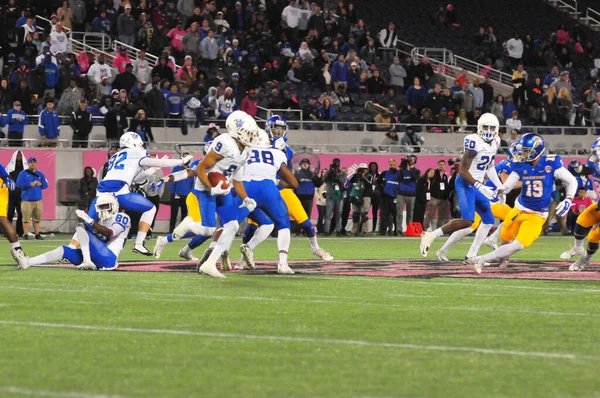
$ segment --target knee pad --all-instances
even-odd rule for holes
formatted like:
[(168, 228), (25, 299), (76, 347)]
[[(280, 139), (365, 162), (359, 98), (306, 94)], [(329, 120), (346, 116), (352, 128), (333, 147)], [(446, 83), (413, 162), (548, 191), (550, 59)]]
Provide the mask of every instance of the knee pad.
[(302, 231), (307, 237), (311, 237), (315, 236), (316, 232), (310, 220), (303, 221), (300, 225)]
[(598, 251), (598, 249), (600, 245), (600, 243), (594, 242), (588, 242), (587, 247), (587, 251), (589, 255), (591, 255)]
[(152, 222), (157, 211), (156, 207), (154, 206), (149, 210), (143, 213), (140, 218), (140, 222), (143, 222), (148, 224), (152, 224)]
[(588, 231), (591, 229), (582, 226), (578, 223), (576, 223), (574, 231), (574, 235), (575, 239), (580, 240), (584, 239), (588, 233)]

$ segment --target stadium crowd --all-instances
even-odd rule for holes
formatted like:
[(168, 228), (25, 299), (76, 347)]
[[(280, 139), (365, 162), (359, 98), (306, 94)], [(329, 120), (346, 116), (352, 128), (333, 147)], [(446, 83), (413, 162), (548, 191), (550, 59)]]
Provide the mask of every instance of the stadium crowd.
[[(4, 64), (0, 86), (0, 110), (12, 146), (20, 146), (24, 121), (12, 114), (40, 115), (40, 133), (46, 146), (55, 146), (60, 133), (58, 115), (67, 118), (74, 131), (74, 145), (85, 146), (93, 124), (104, 124), (108, 141), (115, 141), (125, 131), (138, 131), (146, 141), (153, 141), (150, 118), (169, 118), (169, 126), (180, 127), (182, 134), (208, 120), (219, 123), (238, 108), (256, 117), (260, 108), (282, 110), (288, 120), (299, 120), (301, 111), (305, 129), (327, 129), (320, 121), (351, 121), (374, 122), (372, 129), (386, 133), (382, 140), (393, 146), (405, 128), (392, 126), (397, 122), (424, 126), (429, 132), (468, 131), (487, 110), (499, 117), (509, 136), (526, 125), (582, 126), (600, 124), (600, 81), (588, 80), (582, 93), (574, 93), (567, 68), (575, 64), (592, 68), (598, 55), (592, 42), (585, 41), (582, 29), (570, 32), (563, 25), (548, 41), (532, 40), (529, 34), (523, 42), (517, 35), (502, 44), (494, 34), (494, 27), (482, 28), (475, 39), (482, 49), (475, 61), (512, 74), (513, 94), (506, 97), (495, 95), (488, 76), (474, 79), (465, 69), (451, 85), (437, 73), (427, 56), (416, 63), (409, 57), (396, 57), (384, 48), (394, 47), (402, 34), (393, 21), (383, 28), (369, 26), (354, 5), (340, 0), (335, 7), (325, 8), (317, 2), (286, 0), (255, 1), (137, 0), (52, 1), (10, 0), (2, 9), (2, 33), (10, 45), (3, 45)], [(119, 47), (112, 68), (103, 53), (69, 53), (68, 30), (104, 33), (128, 46), (142, 49), (137, 59), (131, 59), (125, 46)], [(527, 69), (540, 67), (543, 58), (550, 67), (547, 75), (527, 74)], [(52, 23), (37, 27), (36, 14), (49, 19)], [(159, 56), (157, 65), (148, 63), (146, 53)], [(454, 7), (448, 14), (444, 20), (456, 19)]]

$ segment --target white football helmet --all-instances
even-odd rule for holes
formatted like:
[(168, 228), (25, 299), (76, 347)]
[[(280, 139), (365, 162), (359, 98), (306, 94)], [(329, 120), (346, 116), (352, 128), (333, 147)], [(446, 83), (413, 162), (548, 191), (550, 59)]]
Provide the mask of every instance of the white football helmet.
[(258, 147), (259, 148), (270, 148), (271, 146), (271, 141), (269, 136), (266, 131), (260, 128), (257, 129), (258, 133), (258, 137), (254, 146)]
[(95, 206), (98, 216), (101, 221), (107, 221), (111, 219), (115, 215), (119, 212), (119, 204), (117, 199), (115, 195), (106, 193), (98, 195)]
[(486, 113), (481, 115), (478, 121), (477, 133), (484, 141), (489, 142), (493, 141), (497, 137), (499, 130), (499, 126), (500, 124), (498, 118), (494, 114)]
[(144, 144), (144, 143), (141, 138), (137, 133), (133, 132), (130, 131), (122, 135), (120, 139), (120, 147), (123, 148), (143, 148)]
[(256, 144), (258, 133), (258, 127), (254, 119), (242, 111), (235, 111), (227, 118), (226, 123), (227, 130), (229, 134), (243, 145), (250, 147)]

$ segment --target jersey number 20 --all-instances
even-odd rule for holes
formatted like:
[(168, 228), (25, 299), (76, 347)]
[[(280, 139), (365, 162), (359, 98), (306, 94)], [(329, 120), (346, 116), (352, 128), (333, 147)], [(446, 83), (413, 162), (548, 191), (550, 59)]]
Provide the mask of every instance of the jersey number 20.
[(246, 163), (250, 164), (260, 162), (270, 165), (274, 165), (274, 161), (273, 154), (269, 151), (263, 151), (253, 150), (251, 156)]
[(123, 162), (127, 159), (127, 152), (121, 152), (120, 154), (112, 156), (109, 161), (109, 166), (107, 170), (108, 171), (112, 170), (113, 168), (117, 170), (123, 170), (124, 166)]

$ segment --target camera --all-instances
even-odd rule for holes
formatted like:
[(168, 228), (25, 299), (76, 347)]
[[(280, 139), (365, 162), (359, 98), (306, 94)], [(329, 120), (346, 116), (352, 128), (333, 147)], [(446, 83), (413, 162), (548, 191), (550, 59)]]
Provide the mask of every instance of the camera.
[(448, 165), (452, 166), (461, 162), (461, 159), (459, 157), (455, 157), (448, 160)]

